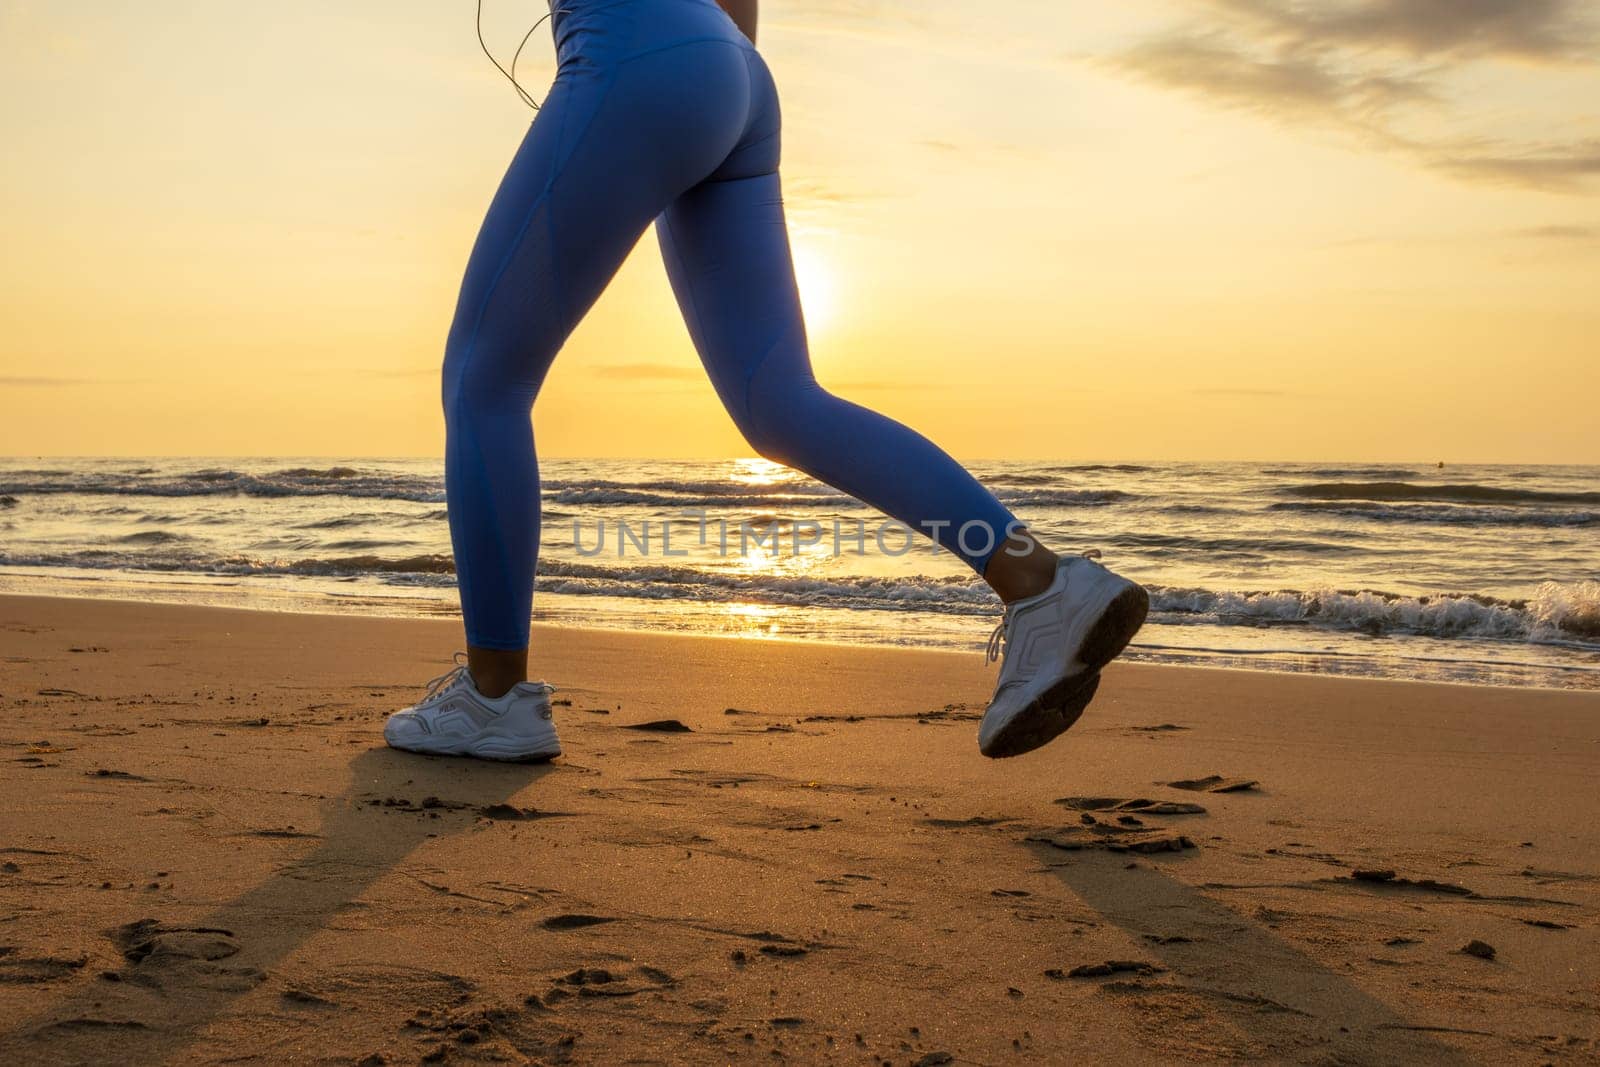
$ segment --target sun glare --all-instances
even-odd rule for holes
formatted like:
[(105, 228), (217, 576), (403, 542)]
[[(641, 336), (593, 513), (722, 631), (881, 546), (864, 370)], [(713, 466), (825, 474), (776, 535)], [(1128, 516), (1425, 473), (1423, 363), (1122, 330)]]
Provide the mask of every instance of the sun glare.
[(744, 485), (759, 486), (767, 486), (794, 479), (797, 475), (789, 468), (764, 458), (752, 457), (732, 461), (732, 469), (728, 475), (731, 480)]
[(791, 250), (807, 331), (813, 336), (828, 328), (836, 320), (840, 302), (836, 275), (829, 261), (815, 250), (796, 242)]

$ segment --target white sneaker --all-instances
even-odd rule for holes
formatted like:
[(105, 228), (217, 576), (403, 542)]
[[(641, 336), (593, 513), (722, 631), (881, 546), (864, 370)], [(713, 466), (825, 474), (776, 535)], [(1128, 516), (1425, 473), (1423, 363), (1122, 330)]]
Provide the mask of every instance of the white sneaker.
[(995, 692), (979, 727), (979, 747), (983, 755), (996, 758), (1015, 756), (1044, 745), (1075, 723), (1098, 688), (1100, 669), (1123, 651), (1143, 623), (1148, 611), (1148, 593), (1139, 585), (1112, 572), (1086, 556), (1062, 558), (1052, 585), (1040, 594), (1012, 603), (990, 639), (988, 654), (990, 661), (1004, 655)]
[(499, 698), (487, 698), (478, 691), (464, 662), (430, 682), (427, 694), (416, 705), (393, 713), (385, 723), (384, 738), (391, 747), (424, 754), (459, 755), (506, 761), (540, 761), (561, 755), (550, 700), (554, 688), (542, 682), (521, 682)]

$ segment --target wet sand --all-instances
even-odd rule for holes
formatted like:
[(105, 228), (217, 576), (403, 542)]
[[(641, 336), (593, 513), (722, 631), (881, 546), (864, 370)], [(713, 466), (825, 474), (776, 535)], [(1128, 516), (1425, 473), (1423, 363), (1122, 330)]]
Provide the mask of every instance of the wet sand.
[(565, 756), (549, 765), (493, 765), (396, 753), (381, 745), (381, 720), (448, 665), (458, 625), (6, 596), (0, 619), (0, 1063), (824, 1062), (909, 1064), (1264, 1060), (1313, 1064), (1596, 1062), (1600, 1037), (1600, 695), (1115, 665), (1081, 724), (1053, 746), (1013, 761), (981, 759), (974, 738), (994, 669), (971, 655), (537, 628), (538, 670), (555, 686)]

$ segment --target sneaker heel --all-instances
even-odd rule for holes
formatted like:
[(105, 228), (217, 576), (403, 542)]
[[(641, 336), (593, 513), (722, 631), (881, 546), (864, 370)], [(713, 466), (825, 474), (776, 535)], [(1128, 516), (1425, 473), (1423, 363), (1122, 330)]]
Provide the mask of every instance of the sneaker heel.
[(1142, 626), (1148, 614), (1149, 606), (1148, 593), (1140, 586), (1134, 584), (1117, 595), (1103, 612), (1083, 644), (1080, 654), (1081, 661), (1091, 670), (1099, 670), (1122, 653)]

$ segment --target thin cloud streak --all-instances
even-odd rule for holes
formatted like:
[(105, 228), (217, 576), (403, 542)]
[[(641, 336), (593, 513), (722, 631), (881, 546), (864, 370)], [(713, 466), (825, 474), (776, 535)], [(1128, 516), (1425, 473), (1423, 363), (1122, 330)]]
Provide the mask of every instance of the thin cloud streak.
[(1390, 51), (1418, 58), (1501, 56), (1539, 62), (1580, 61), (1591, 57), (1596, 41), (1594, 19), (1585, 15), (1580, 0), (1368, 0), (1330, 4), (1287, 0), (1206, 0), (1213, 8), (1254, 21), (1263, 32), (1302, 47), (1333, 44)]
[(1129, 77), (1297, 128), (1314, 127), (1336, 131), (1364, 148), (1407, 156), (1417, 165), (1459, 180), (1554, 192), (1580, 192), (1600, 176), (1600, 133), (1564, 141), (1522, 142), (1491, 136), (1416, 135), (1404, 132), (1430, 120), (1437, 124), (1461, 119), (1465, 112), (1449, 109), (1442, 82), (1470, 64), (1517, 62), (1532, 68), (1588, 64), (1596, 58), (1595, 28), (1574, 0), (1381, 0), (1316, 6), (1282, 0), (1192, 0), (1210, 16), (1206, 25), (1183, 26), (1147, 38), (1106, 60)]
[(1588, 241), (1600, 239), (1600, 225), (1553, 224), (1526, 228), (1516, 232), (1515, 236), (1529, 239), (1567, 241)]

